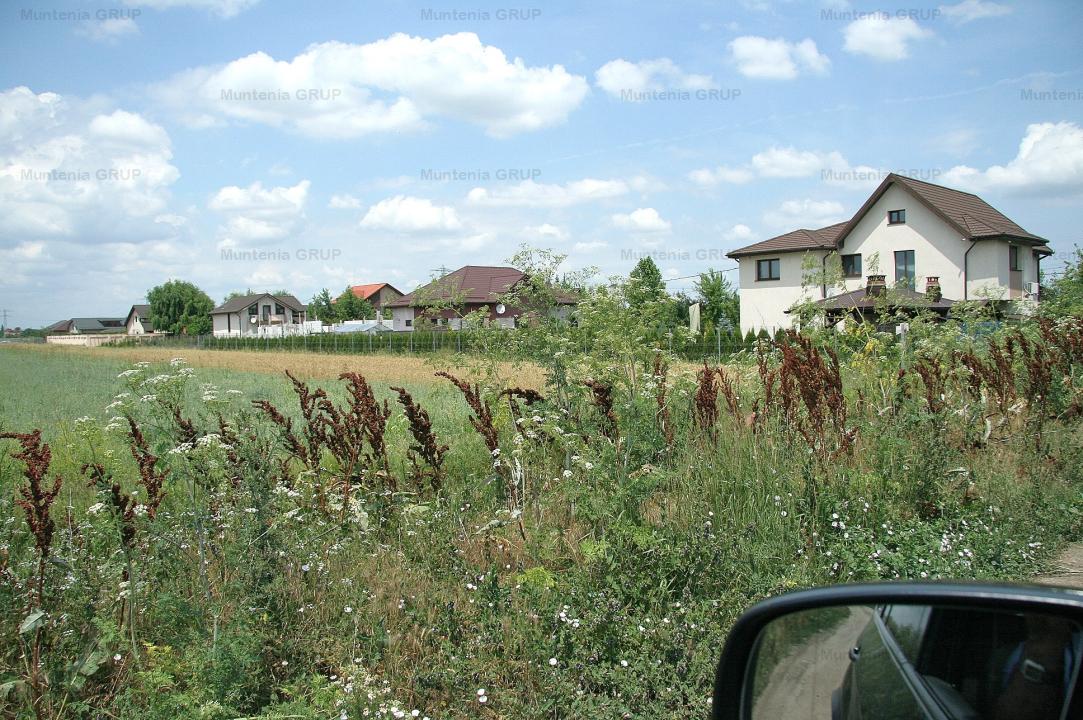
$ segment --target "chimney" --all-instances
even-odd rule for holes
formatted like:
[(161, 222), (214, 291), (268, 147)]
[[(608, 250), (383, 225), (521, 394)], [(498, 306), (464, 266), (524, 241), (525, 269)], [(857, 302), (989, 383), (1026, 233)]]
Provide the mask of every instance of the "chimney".
[(927, 276), (926, 296), (929, 301), (934, 303), (939, 301), (943, 298), (938, 276)]
[(886, 276), (881, 274), (879, 275), (869, 275), (867, 279), (866, 294), (867, 297), (878, 296), (883, 296), (886, 292)]

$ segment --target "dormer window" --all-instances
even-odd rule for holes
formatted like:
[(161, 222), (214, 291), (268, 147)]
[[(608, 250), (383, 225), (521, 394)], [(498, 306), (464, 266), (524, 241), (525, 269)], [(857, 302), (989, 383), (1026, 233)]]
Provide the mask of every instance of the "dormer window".
[(900, 209), (898, 210), (890, 210), (888, 213), (888, 225), (905, 224), (905, 209)]

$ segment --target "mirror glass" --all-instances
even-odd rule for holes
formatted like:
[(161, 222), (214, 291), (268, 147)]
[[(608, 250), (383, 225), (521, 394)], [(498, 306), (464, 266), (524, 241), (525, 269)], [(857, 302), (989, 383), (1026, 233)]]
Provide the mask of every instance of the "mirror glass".
[(783, 718), (849, 720), (876, 718), (899, 720), (927, 718), (1031, 720), (1066, 717), (1068, 701), (1076, 682), (1083, 643), (1083, 633), (1078, 623), (1050, 614), (922, 605), (886, 605), (878, 606), (836, 606), (798, 612), (776, 619), (761, 632), (749, 670), (744, 703), (754, 720)]

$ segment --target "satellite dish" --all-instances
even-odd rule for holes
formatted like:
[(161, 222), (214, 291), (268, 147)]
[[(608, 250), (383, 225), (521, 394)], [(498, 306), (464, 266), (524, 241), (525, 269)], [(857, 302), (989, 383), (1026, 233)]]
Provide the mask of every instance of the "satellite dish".
[(256, 323), (257, 321), (257, 317), (255, 316), (250, 316), (249, 319), (250, 323)]
[(497, 304), (495, 309), (497, 314), (504, 314), (506, 310), (506, 308), (504, 304), (500, 303), (501, 304)]

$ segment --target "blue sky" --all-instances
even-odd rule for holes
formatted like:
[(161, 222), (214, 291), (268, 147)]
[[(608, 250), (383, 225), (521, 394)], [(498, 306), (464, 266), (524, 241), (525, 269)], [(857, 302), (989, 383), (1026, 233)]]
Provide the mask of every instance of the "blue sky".
[(504, 263), (522, 243), (566, 252), (568, 269), (597, 266), (602, 274), (626, 273), (643, 253), (655, 256), (673, 291), (690, 289), (695, 272), (734, 267), (725, 251), (801, 227), (818, 227), (849, 218), (888, 170), (977, 193), (1056, 250), (1051, 268), (1083, 241), (1078, 219), (1083, 190), (1083, 3), (968, 0), (923, 4), (799, 0), (657, 3), (458, 4), (367, 1), (306, 5), (268, 0), (118, 0), (112, 3), (4, 3), (0, 42), (0, 307), (9, 310), (9, 325), (38, 326), (66, 317), (123, 315), (151, 287), (172, 277), (194, 281), (219, 302), (229, 290), (286, 288), (307, 301), (319, 288), (385, 280), (408, 292), (442, 266)]

